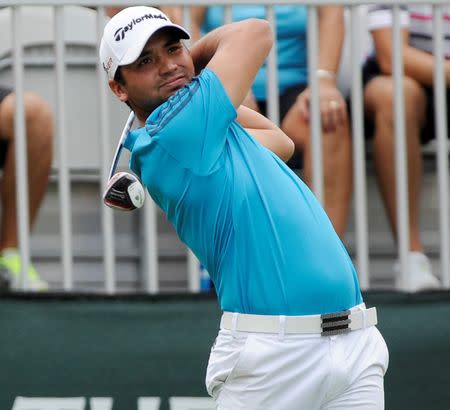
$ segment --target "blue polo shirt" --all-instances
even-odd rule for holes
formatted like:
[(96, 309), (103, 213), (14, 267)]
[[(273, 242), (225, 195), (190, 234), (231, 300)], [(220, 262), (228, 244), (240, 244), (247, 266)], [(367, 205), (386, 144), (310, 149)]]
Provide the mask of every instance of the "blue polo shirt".
[(157, 205), (165, 212), (181, 240), (189, 246), (212, 276), (222, 310), (242, 313), (298, 315), (328, 313), (346, 309), (362, 302), (357, 276), (350, 258), (322, 208), (310, 190), (278, 157), (259, 143), (236, 122), (236, 112), (219, 79), (212, 70), (204, 69), (202, 73), (153, 112), (148, 118), (144, 127), (132, 132), (126, 142), (126, 146), (131, 152), (130, 167), (139, 176)]

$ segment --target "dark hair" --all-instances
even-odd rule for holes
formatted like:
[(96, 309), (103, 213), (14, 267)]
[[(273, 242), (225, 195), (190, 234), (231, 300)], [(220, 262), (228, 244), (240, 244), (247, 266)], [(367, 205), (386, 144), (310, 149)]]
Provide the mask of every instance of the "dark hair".
[[(126, 82), (124, 77), (120, 66), (118, 66), (114, 77), (114, 80), (120, 84), (120, 85), (124, 86), (127, 84), (125, 84)], [(128, 101), (125, 102), (125, 103), (130, 109), (132, 108)]]
[(118, 65), (114, 78), (115, 81), (122, 85), (125, 85), (125, 78), (123, 77), (123, 73), (122, 73), (120, 65), (119, 67)]

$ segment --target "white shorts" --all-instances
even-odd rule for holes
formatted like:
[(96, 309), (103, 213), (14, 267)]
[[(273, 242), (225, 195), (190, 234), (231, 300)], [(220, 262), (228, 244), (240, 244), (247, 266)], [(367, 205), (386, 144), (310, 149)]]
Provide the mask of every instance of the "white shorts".
[(221, 329), (211, 350), (206, 377), (206, 385), (208, 392), (215, 400), (219, 410), (352, 410), (377, 410), (384, 409), (384, 395), (383, 378), (388, 366), (389, 355), (385, 341), (375, 326), (364, 328), (340, 335), (324, 336), (317, 334), (279, 334), (243, 332)]

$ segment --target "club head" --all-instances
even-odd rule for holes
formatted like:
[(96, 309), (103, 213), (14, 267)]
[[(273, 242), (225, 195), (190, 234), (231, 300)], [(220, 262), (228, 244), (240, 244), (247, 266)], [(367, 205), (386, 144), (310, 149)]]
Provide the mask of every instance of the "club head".
[(112, 208), (125, 211), (131, 211), (143, 206), (145, 198), (145, 191), (140, 181), (136, 176), (126, 172), (118, 172), (110, 180), (103, 196), (103, 200), (106, 205)]

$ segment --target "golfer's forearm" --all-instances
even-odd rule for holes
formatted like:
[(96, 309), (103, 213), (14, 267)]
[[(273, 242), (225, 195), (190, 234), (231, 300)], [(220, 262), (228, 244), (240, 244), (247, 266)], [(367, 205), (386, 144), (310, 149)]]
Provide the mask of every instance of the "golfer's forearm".
[[(197, 73), (201, 71), (209, 62), (219, 49), (228, 50), (242, 50), (244, 53), (244, 46), (247, 47), (247, 54), (259, 57), (259, 54), (264, 54), (264, 59), (270, 49), (264, 42), (266, 38), (261, 31), (262, 24), (263, 20), (253, 19), (249, 19), (243, 21), (227, 24), (216, 29), (204, 36), (191, 47), (191, 54), (195, 67)], [(239, 61), (230, 61), (230, 64), (239, 64)]]
[(221, 43), (225, 42), (232, 32), (232, 28), (233, 24), (222, 26), (216, 29), (199, 39), (192, 47), (190, 51), (195, 67), (197, 73), (201, 71), (209, 62), (216, 52), (219, 47)]
[(294, 149), (294, 145), (292, 141), (283, 131), (267, 118), (253, 110), (247, 107), (241, 105), (237, 111), (238, 115), (237, 120), (251, 135), (263, 145), (273, 152), (283, 160), (286, 161), (293, 155)]
[(285, 162), (289, 160), (292, 156), (294, 152), (294, 144), (292, 140), (288, 137), (279, 129), (252, 129), (246, 128), (246, 131), (255, 138), (255, 139)]

